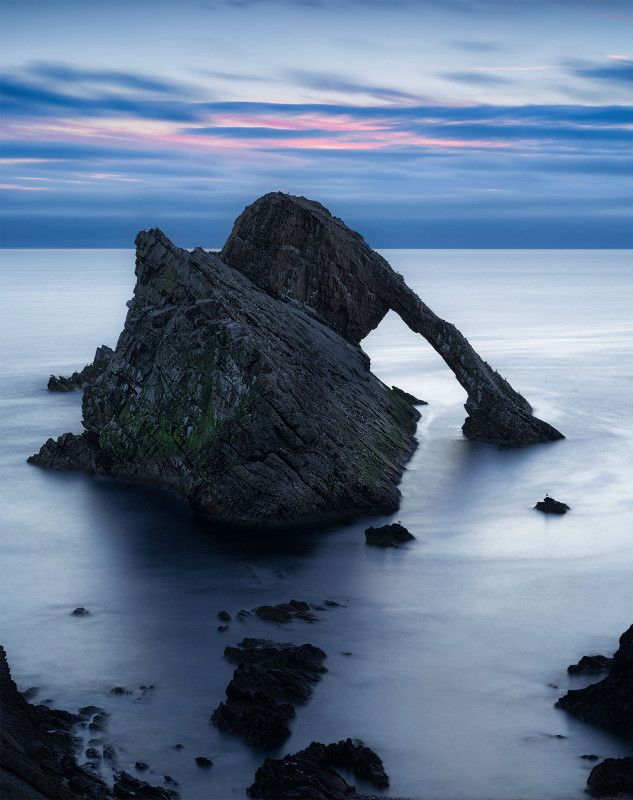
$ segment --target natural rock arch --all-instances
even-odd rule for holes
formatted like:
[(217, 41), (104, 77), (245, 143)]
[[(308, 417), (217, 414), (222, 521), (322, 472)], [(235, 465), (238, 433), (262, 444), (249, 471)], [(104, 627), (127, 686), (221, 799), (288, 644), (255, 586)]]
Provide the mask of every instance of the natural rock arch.
[(317, 202), (277, 192), (264, 195), (246, 209), (238, 218), (220, 256), (223, 261), (250, 278), (255, 284), (275, 297), (310, 309), (329, 326), (356, 345), (380, 323), (390, 309), (398, 314), (411, 330), (423, 336), (444, 360), (468, 395), (465, 407), (468, 413), (462, 432), (470, 439), (503, 444), (524, 444), (562, 439), (563, 435), (549, 424), (533, 416), (530, 404), (478, 355), (466, 339), (454, 325), (438, 317), (406, 284), (400, 275), (356, 233)]

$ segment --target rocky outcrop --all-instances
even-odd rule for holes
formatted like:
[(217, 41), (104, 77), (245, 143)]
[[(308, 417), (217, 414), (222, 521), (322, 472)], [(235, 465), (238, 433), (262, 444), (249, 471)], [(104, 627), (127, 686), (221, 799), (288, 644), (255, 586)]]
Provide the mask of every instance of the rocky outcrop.
[(587, 782), (587, 791), (594, 796), (614, 798), (618, 797), (624, 799), (633, 797), (633, 756), (622, 758), (609, 758), (594, 767), (591, 772)]
[(466, 436), (484, 441), (519, 444), (560, 438), (561, 434), (531, 415), (530, 405), (478, 356), (455, 327), (436, 317), (377, 253), (318, 203), (278, 193), (264, 196), (241, 215), (220, 256), (197, 248), (192, 252), (178, 248), (157, 229), (137, 235), (136, 288), (115, 352), (96, 359), (83, 397), (84, 434), (50, 439), (29, 462), (57, 469), (73, 469), (172, 487), (203, 515), (237, 526), (277, 527), (321, 524), (348, 519), (358, 514), (393, 513), (399, 504), (398, 482), (415, 446), (414, 432), (419, 413), (400, 392), (389, 389), (369, 371), (369, 360), (357, 344), (391, 308), (436, 348), (468, 391)]
[(277, 527), (345, 520), (358, 513), (394, 512), (399, 502), (398, 482), (415, 445), (414, 432), (419, 413), (371, 374), (366, 354), (302, 310), (272, 298), (214, 255), (199, 249), (189, 252), (176, 247), (156, 229), (137, 236), (137, 283), (123, 332), (105, 371), (83, 393), (84, 434), (50, 439), (30, 462), (58, 469), (76, 469), (175, 488), (198, 511), (216, 520), (238, 526)]
[(321, 663), (327, 656), (322, 650), (309, 644), (297, 646), (289, 643), (280, 644), (265, 640), (246, 638), (236, 647), (225, 647), (225, 658), (238, 665), (226, 690), (227, 700), (219, 705), (212, 714), (211, 721), (221, 730), (229, 731), (241, 737), (249, 745), (263, 747), (280, 745), (290, 734), (288, 723), (295, 715), (294, 703), (304, 703), (310, 698), (314, 685), (326, 670)]
[(556, 705), (581, 720), (605, 729), (626, 739), (633, 744), (633, 625), (620, 637), (619, 648), (614, 655), (608, 674), (604, 679), (583, 689), (571, 690), (557, 701)]
[(314, 741), (305, 749), (293, 755), (287, 755), (282, 759), (267, 758), (257, 770), (254, 783), (247, 790), (250, 797), (265, 800), (284, 800), (292, 798), (309, 798), (313, 800), (346, 800), (355, 790), (335, 771), (334, 767), (351, 769), (356, 777), (370, 781), (378, 788), (388, 788), (389, 779), (377, 754), (361, 743), (349, 739), (326, 745)]
[(62, 376), (56, 377), (51, 374), (47, 387), (50, 391), (63, 392), (68, 392), (82, 390), (95, 381), (99, 375), (104, 372), (113, 354), (112, 349), (105, 345), (97, 348), (93, 362), (85, 367), (79, 372), (75, 372), (68, 378)]
[(382, 547), (397, 547), (401, 544), (416, 538), (403, 526), (399, 523), (392, 523), (394, 524), (385, 525), (378, 528), (370, 527), (365, 531), (366, 543), (370, 545)]
[(368, 246), (361, 235), (351, 230), (318, 203), (278, 192), (265, 195), (248, 207), (238, 219), (221, 253), (222, 259), (275, 297), (303, 308), (308, 308), (351, 342), (358, 343), (377, 326), (390, 309), (396, 312), (413, 331), (422, 335), (445, 361), (467, 393), (466, 409), (469, 415), (463, 427), (464, 435), (474, 440), (507, 444), (526, 444), (563, 438), (561, 433), (548, 424), (532, 416), (530, 404), (479, 356), (455, 326), (437, 317), (405, 283), (383, 258)]
[(542, 501), (537, 502), (534, 508), (544, 513), (562, 515), (569, 511), (570, 507), (566, 504), (547, 495)]

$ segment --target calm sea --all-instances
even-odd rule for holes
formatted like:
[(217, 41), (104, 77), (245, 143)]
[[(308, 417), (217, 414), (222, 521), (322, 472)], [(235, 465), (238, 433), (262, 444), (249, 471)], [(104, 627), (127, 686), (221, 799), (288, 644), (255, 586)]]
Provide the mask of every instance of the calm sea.
[[(582, 798), (590, 764), (580, 755), (621, 756), (628, 752), (621, 742), (554, 709), (554, 701), (567, 690), (591, 681), (567, 676), (566, 667), (585, 654), (614, 652), (619, 635), (633, 622), (633, 419), (633, 261), (630, 251), (482, 251), (394, 250), (383, 253), (435, 312), (456, 324), (476, 348), (567, 439), (522, 450), (469, 443), (461, 434), (465, 395), (433, 349), (390, 314), (363, 344), (379, 377), (427, 400), (417, 432), (420, 445), (402, 481), (402, 509), (392, 518), (366, 518), (349, 525), (307, 534), (224, 536), (194, 518), (183, 504), (161, 490), (28, 466), (25, 461), (48, 437), (81, 430), (81, 396), (48, 393), (49, 374), (67, 374), (90, 362), (98, 344), (115, 345), (134, 286), (132, 250), (4, 250), (3, 259), (1, 475), (4, 503), (0, 568), (2, 641), (19, 688), (40, 687), (36, 698), (70, 710), (92, 703), (112, 713), (105, 737), (116, 749), (118, 767), (132, 771), (138, 759), (151, 765), (143, 777), (160, 784), (165, 773), (178, 781), (183, 800), (242, 798), (264, 756), (208, 724), (233, 672), (222, 650), (247, 636), (316, 644), (326, 650), (328, 672), (292, 725), (293, 735), (275, 755), (298, 751), (315, 739), (326, 743), (350, 736), (360, 738), (379, 753), (391, 778), (390, 795), (433, 800), (570, 800)], [(319, 613), (319, 623), (295, 622), (283, 627), (252, 618), (219, 633), (217, 615), (293, 599), (319, 604), (328, 598), (342, 604)], [(366, 526), (400, 519), (418, 538), (409, 546), (386, 552), (363, 544)], [(571, 505), (571, 514), (553, 519), (532, 509), (546, 493)], [(195, 765), (196, 756), (210, 757), (215, 765), (205, 772)], [(137, 687), (152, 684), (155, 691), (142, 700)], [(131, 690), (132, 695), (110, 696), (114, 685)], [(72, 609), (85, 606), (91, 616), (72, 617)]]

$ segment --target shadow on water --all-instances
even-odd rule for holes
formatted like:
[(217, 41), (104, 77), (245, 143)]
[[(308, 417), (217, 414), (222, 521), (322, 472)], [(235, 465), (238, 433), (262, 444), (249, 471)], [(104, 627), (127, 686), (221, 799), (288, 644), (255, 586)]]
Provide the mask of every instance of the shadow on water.
[(340, 528), (335, 526), (307, 529), (292, 528), (283, 530), (260, 529), (256, 527), (239, 529), (217, 523), (195, 514), (175, 493), (164, 488), (100, 477), (87, 479), (87, 488), (92, 506), (91, 517), (100, 519), (104, 531), (117, 539), (117, 543), (126, 553), (126, 558), (149, 567), (154, 566), (178, 569), (199, 569), (216, 566), (218, 560), (240, 563), (253, 560), (261, 563), (276, 562), (281, 558), (305, 558), (312, 555), (327, 537), (335, 535)]

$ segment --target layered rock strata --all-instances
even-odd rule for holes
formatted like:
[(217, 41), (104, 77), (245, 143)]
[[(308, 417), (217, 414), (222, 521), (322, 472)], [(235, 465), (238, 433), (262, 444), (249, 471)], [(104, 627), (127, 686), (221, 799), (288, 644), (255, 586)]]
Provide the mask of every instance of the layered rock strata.
[(531, 415), (530, 405), (477, 355), (456, 328), (435, 316), (376, 252), (318, 203), (278, 193), (263, 196), (240, 216), (220, 256), (197, 247), (192, 253), (177, 247), (157, 229), (137, 235), (136, 284), (125, 325), (114, 353), (96, 359), (83, 395), (84, 434), (49, 439), (30, 463), (60, 469), (74, 469), (171, 487), (209, 518), (239, 526), (277, 527), (321, 524), (348, 519), (357, 514), (391, 513), (399, 507), (399, 478), (415, 447), (414, 432), (419, 413), (400, 392), (389, 389), (369, 371), (369, 360), (358, 345), (391, 308), (415, 331), (423, 334), (444, 358), (468, 393), (466, 436), (484, 441), (518, 444), (561, 438), (561, 433)]

